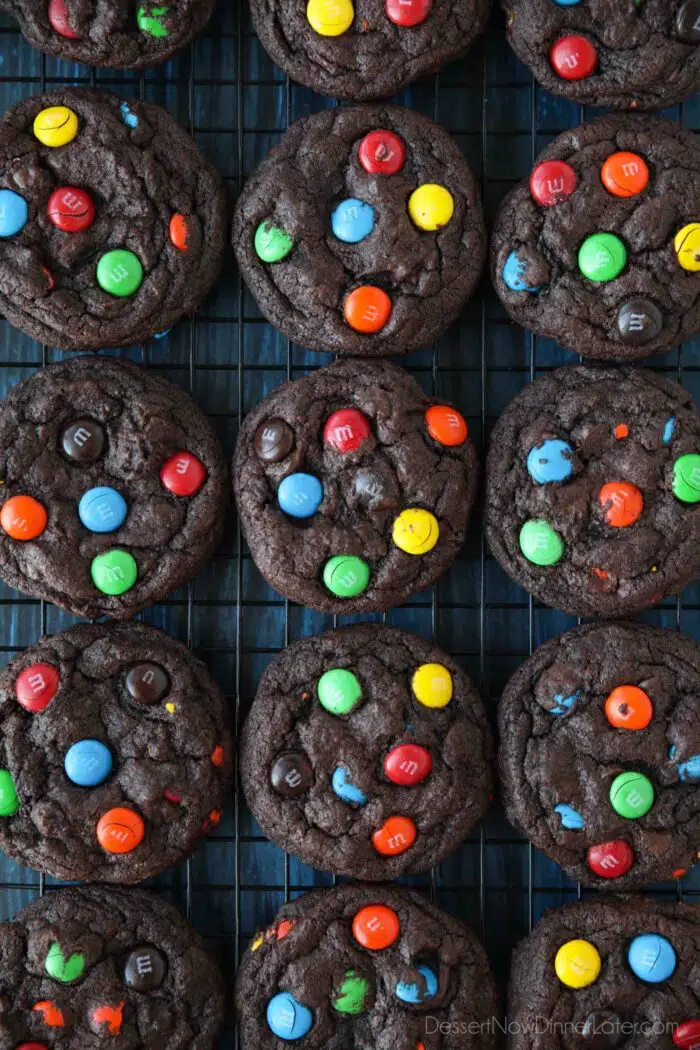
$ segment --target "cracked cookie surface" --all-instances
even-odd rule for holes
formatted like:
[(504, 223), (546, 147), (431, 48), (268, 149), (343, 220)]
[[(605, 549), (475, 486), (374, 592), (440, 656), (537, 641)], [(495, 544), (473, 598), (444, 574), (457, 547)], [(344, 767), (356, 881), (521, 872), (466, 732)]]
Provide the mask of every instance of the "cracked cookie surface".
[[(515, 951), (512, 970), (509, 1015), (514, 1027), (510, 1044), (514, 1050), (534, 1050), (541, 1046), (545, 1020), (551, 1022), (546, 1045), (549, 1050), (612, 1050), (617, 1047), (643, 1047), (652, 1044), (656, 1050), (674, 1050), (695, 1045), (700, 1026), (700, 977), (696, 960), (700, 933), (698, 911), (695, 905), (618, 896), (606, 896), (573, 903), (561, 908), (548, 910)], [(657, 973), (648, 973), (641, 950), (648, 945), (666, 967)], [(669, 945), (677, 963), (672, 973), (668, 972), (673, 961)], [(584, 964), (578, 975), (573, 968), (577, 962)], [(557, 959), (565, 982), (557, 976)]]
[(573, 878), (589, 885), (624, 891), (671, 878), (695, 864), (700, 823), (700, 728), (700, 650), (695, 642), (674, 632), (639, 624), (606, 624), (574, 629), (542, 645), (508, 683), (499, 708), (501, 747), (499, 759), (503, 797), (509, 820)]
[(9, 110), (0, 124), (0, 163), (3, 215), (0, 221), (0, 308), (10, 322), (37, 340), (65, 349), (76, 350), (131, 345), (166, 330), (195, 308), (214, 283), (222, 263), (225, 244), (226, 206), (222, 181), (189, 136), (159, 105), (137, 101), (126, 102), (107, 92), (76, 88), (59, 90), (22, 101)]
[(141, 3), (130, 0), (48, 0), (1, 0), (0, 4), (18, 21), (23, 34), (32, 45), (47, 53), (69, 61), (122, 69), (139, 69), (163, 62), (188, 43), (203, 29), (214, 8), (214, 0), (179, 0), (173, 4), (165, 4), (152, 0)]
[(0, 576), (12, 587), (63, 606), (81, 617), (127, 617), (184, 584), (213, 553), (221, 535), (227, 498), (227, 474), (220, 446), (209, 421), (185, 393), (144, 368), (113, 358), (80, 357), (44, 368), (16, 385), (0, 405)]
[[(339, 0), (317, 0), (312, 5), (291, 3), (287, 0), (254, 0), (251, 7), (254, 26), (263, 45), (278, 66), (296, 81), (332, 97), (365, 101), (394, 95), (413, 81), (436, 71), (443, 65), (462, 56), (485, 27), (491, 0), (450, 0), (440, 3), (423, 0)], [(336, 13), (346, 29), (337, 35), (328, 30)]]
[(493, 1019), (498, 1010), (498, 996), (485, 951), (468, 926), (430, 904), (422, 895), (390, 885), (376, 886), (344, 886), (306, 894), (282, 908), (269, 929), (255, 939), (243, 958), (236, 987), (243, 1050), (261, 1050), (294, 1038), (302, 1050), (412, 1050), (421, 1045), (427, 1050), (489, 1050), (494, 1046)]
[(118, 1050), (177, 1050), (185, 1045), (193, 1050), (212, 1050), (223, 1022), (225, 995), (222, 976), (199, 935), (175, 908), (156, 894), (96, 886), (56, 889), (24, 908), (12, 922), (0, 924), (0, 951), (4, 960), (0, 980), (0, 1001), (3, 1006), (0, 1032), (5, 1046), (60, 1046), (66, 1050), (83, 1050), (108, 1043)]
[(683, 589), (700, 573), (700, 419), (686, 390), (649, 371), (629, 368), (609, 369), (569, 366), (535, 380), (510, 403), (493, 429), (488, 457), (485, 528), (490, 548), (506, 573), (547, 605), (575, 615), (630, 616)]
[(584, 3), (553, 0), (501, 0), (507, 16), (508, 40), (518, 56), (533, 72), (537, 81), (550, 91), (580, 103), (624, 109), (657, 109), (674, 105), (700, 89), (700, 8), (696, 0), (624, 0), (588, 0)]
[(438, 863), (461, 843), (487, 809), (492, 794), (491, 739), (483, 704), (471, 680), (446, 653), (415, 635), (375, 624), (336, 630), (295, 643), (267, 666), (242, 735), (241, 774), (246, 796), (256, 819), (271, 839), (315, 867), (366, 880), (391, 880), (407, 872), (420, 872)]
[(162, 632), (140, 623), (109, 625), (81, 625), (42, 640), (18, 656), (0, 674), (0, 849), (21, 863), (63, 879), (131, 883), (147, 878), (182, 860), (220, 819), (223, 797), (231, 776), (231, 742), (224, 700), (206, 669), (185, 647)]
[(477, 485), (477, 460), (464, 418), (442, 400), (426, 395), (409, 375), (389, 362), (345, 361), (315, 371), (301, 379), (279, 387), (244, 419), (234, 455), (233, 477), (240, 520), (255, 563), (269, 584), (286, 597), (312, 608), (335, 613), (375, 611), (398, 605), (442, 575), (460, 550)]
[(316, 350), (363, 356), (387, 356), (425, 347), (456, 320), (479, 279), (485, 254), (485, 228), (477, 185), (457, 144), (445, 130), (417, 113), (398, 106), (354, 106), (327, 110), (296, 122), (248, 180), (237, 205), (233, 228), (233, 244), (247, 285), (268, 321), (301, 346)]
[(495, 225), (491, 247), (492, 281), (506, 309), (519, 324), (583, 356), (610, 360), (646, 357), (672, 349), (700, 329), (700, 154), (697, 135), (663, 119), (613, 114), (560, 134), (539, 156), (529, 181), (523, 181), (502, 202)]

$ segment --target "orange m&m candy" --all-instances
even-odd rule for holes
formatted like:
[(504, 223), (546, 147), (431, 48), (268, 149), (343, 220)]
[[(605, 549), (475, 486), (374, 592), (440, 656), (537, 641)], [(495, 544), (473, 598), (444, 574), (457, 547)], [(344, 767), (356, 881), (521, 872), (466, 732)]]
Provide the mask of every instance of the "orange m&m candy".
[(144, 836), (144, 823), (139, 814), (132, 810), (124, 807), (118, 807), (110, 810), (101, 817), (97, 825), (97, 837), (100, 844), (107, 852), (117, 854), (128, 853), (135, 849), (141, 842)]
[(649, 169), (644, 158), (637, 154), (623, 151), (615, 153), (608, 157), (601, 170), (601, 179), (608, 192), (620, 198), (626, 198), (638, 195), (645, 189), (648, 184), (650, 176)]
[(182, 251), (188, 251), (188, 246), (187, 242), (189, 234), (189, 229), (186, 217), (179, 213), (174, 213), (171, 218), (169, 225), (169, 234), (170, 240), (174, 247)]
[(608, 721), (612, 726), (630, 730), (641, 730), (647, 727), (653, 718), (653, 705), (648, 695), (640, 687), (629, 685), (623, 685), (617, 687), (610, 693), (605, 702), (605, 714)]
[(637, 521), (643, 512), (643, 495), (636, 485), (628, 482), (609, 482), (602, 487), (599, 494), (599, 502), (605, 513), (606, 520), (612, 527), (628, 527)]
[(409, 818), (401, 816), (391, 816), (386, 821), (383, 826), (372, 835), (372, 841), (376, 851), (385, 856), (397, 856), (407, 851), (413, 844), (416, 838), (417, 831), (414, 822)]
[(363, 947), (369, 950), (376, 951), (383, 950), (391, 946), (398, 938), (400, 931), (400, 925), (399, 918), (395, 911), (383, 905), (369, 905), (358, 911), (353, 920), (352, 929), (355, 940)]
[(10, 498), (4, 504), (0, 513), (0, 525), (7, 534), (14, 539), (22, 541), (27, 541), (37, 538), (45, 530), (47, 522), (47, 514), (45, 508), (31, 496), (19, 495)]
[(454, 409), (445, 405), (433, 405), (425, 411), (425, 421), (430, 436), (436, 441), (445, 446), (455, 446), (463, 444), (468, 435), (467, 423), (462, 415)]
[(345, 319), (349, 326), (360, 333), (372, 334), (381, 330), (388, 323), (392, 310), (391, 299), (382, 289), (374, 286), (364, 285), (355, 289), (347, 296), (344, 306), (344, 313)]

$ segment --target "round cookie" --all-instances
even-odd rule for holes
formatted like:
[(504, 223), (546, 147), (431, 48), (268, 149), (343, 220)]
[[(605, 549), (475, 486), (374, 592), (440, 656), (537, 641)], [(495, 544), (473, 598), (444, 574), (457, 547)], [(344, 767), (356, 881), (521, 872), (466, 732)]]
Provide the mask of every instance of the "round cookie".
[(208, 419), (185, 393), (146, 369), (114, 358), (79, 357), (38, 371), (15, 386), (0, 405), (0, 575), (9, 586), (64, 607), (80, 617), (128, 617), (185, 583), (212, 556), (221, 535), (227, 498), (227, 474), (218, 440)]
[(139, 623), (81, 625), (39, 641), (0, 671), (0, 849), (23, 864), (62, 879), (134, 883), (181, 861), (193, 850), (199, 838), (220, 821), (223, 797), (231, 778), (231, 743), (224, 700), (204, 666), (185, 647), (162, 632)]
[(23, 34), (32, 45), (47, 53), (70, 62), (81, 62), (96, 66), (126, 69), (140, 69), (163, 62), (196, 37), (204, 27), (214, 9), (214, 0), (179, 0), (176, 4), (147, 0), (135, 4), (119, 3), (102, 4), (94, 0), (0, 0), (0, 5), (18, 21)]
[(673, 349), (700, 330), (700, 149), (696, 134), (659, 118), (612, 114), (561, 134), (540, 154), (529, 179), (520, 183), (503, 201), (496, 220), (491, 248), (492, 281), (503, 304), (515, 322), (581, 355), (606, 360), (627, 360), (646, 357)]
[(590, 625), (572, 630), (544, 644), (514, 675), (503, 694), (499, 712), (501, 737), (500, 768), (503, 799), (509, 820), (573, 878), (589, 885), (624, 891), (684, 874), (696, 861), (700, 826), (700, 649), (695, 642), (677, 633), (641, 624)]
[(218, 277), (225, 246), (226, 204), (222, 179), (197, 148), (191, 137), (159, 106), (89, 89), (67, 88), (23, 100), (9, 110), (0, 125), (0, 309), (11, 323), (36, 339), (64, 349), (81, 350), (131, 345), (168, 329), (196, 307)]
[(4, 1045), (33, 1050), (58, 1045), (64, 1050), (80, 1050), (106, 1044), (150, 1050), (213, 1050), (224, 1019), (225, 993), (222, 975), (199, 935), (173, 906), (156, 894), (96, 886), (54, 889), (22, 910), (12, 922), (0, 925), (0, 952), (4, 961), (0, 978)]
[(628, 368), (608, 369), (573, 366), (556, 370), (528, 385), (508, 406), (493, 429), (487, 465), (485, 531), (492, 552), (508, 574), (542, 602), (573, 615), (618, 617), (634, 614), (681, 590), (700, 575), (700, 420), (689, 395), (682, 387), (648, 371)]
[(538, 82), (549, 91), (581, 104), (622, 109), (654, 109), (670, 107), (700, 90), (700, 4), (695, 0), (639, 0), (532, 0), (501, 0), (507, 16), (508, 40), (518, 56), (532, 71)]
[(697, 964), (697, 948), (700, 917), (696, 906), (659, 900), (645, 900), (632, 897), (610, 896), (592, 898), (547, 911), (529, 936), (515, 950), (511, 972), (509, 1016), (512, 1025), (509, 1046), (514, 1050), (539, 1050), (543, 1031), (550, 1032), (546, 1046), (552, 1050), (612, 1050), (617, 1047), (653, 1046), (655, 1050), (674, 1050), (695, 1047), (700, 1029), (700, 987)]
[(346, 1047), (407, 1050), (422, 1046), (427, 1050), (491, 1050), (496, 1044), (493, 1020), (498, 1016), (498, 997), (486, 954), (472, 931), (461, 922), (430, 904), (421, 894), (389, 885), (374, 887), (349, 885), (306, 894), (283, 907), (267, 932), (257, 935), (241, 962), (236, 987), (242, 1050), (260, 1050), (298, 1040), (299, 1047), (325, 1048)]
[(233, 476), (239, 516), (254, 562), (269, 584), (286, 597), (306, 606), (332, 613), (365, 612), (393, 608), (433, 582), (448, 568), (462, 545), (477, 486), (477, 459), (463, 416), (441, 400), (425, 394), (408, 374), (390, 362), (344, 361), (315, 371), (299, 380), (282, 385), (245, 417), (234, 455)]
[(293, 79), (325, 95), (358, 101), (387, 98), (399, 92), (414, 80), (435, 72), (443, 65), (462, 56), (485, 28), (491, 0), (447, 0), (441, 3), (425, 0), (314, 0), (298, 4), (285, 0), (252, 0), (251, 11), (254, 27), (263, 45), (277, 65)]
[(426, 347), (456, 320), (479, 279), (485, 255), (485, 227), (477, 184), (456, 142), (442, 128), (418, 113), (396, 106), (360, 106), (329, 109), (296, 122), (248, 180), (236, 207), (232, 241), (247, 285), (267, 319), (296, 343), (315, 350), (362, 356), (387, 356)]
[(243, 731), (240, 762), (243, 787), (252, 813), (270, 839), (316, 868), (371, 881), (382, 881), (429, 869), (458, 847), (487, 809), (492, 796), (491, 739), (483, 704), (471, 680), (447, 654), (415, 635), (381, 625), (357, 625), (295, 642), (267, 667)]

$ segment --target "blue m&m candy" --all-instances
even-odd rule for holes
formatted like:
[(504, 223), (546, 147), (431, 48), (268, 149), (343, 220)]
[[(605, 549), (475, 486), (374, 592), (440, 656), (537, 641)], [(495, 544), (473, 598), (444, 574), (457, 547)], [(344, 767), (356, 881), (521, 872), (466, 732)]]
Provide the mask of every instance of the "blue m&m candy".
[(532, 479), (539, 484), (545, 484), (566, 481), (573, 473), (573, 449), (566, 441), (559, 439), (546, 439), (539, 445), (533, 447), (528, 454), (527, 461), (527, 469)]
[(562, 716), (568, 713), (572, 708), (581, 695), (580, 689), (571, 694), (565, 695), (560, 693), (554, 695), (553, 700), (554, 706), (550, 708), (550, 713), (557, 716)]
[(64, 761), (64, 768), (67, 776), (73, 783), (83, 787), (94, 787), (104, 782), (112, 771), (112, 757), (109, 749), (103, 742), (93, 739), (85, 739), (73, 744), (67, 751)]
[(422, 964), (417, 967), (417, 971), (424, 978), (424, 987), (418, 982), (399, 981), (396, 986), (395, 992), (398, 999), (412, 1005), (418, 1005), (434, 997), (438, 990), (438, 980), (433, 970), (426, 965)]
[[(700, 755), (694, 755), (684, 761), (678, 764), (678, 775), (682, 781), (692, 781), (700, 779)], [(669, 759), (673, 761), (677, 753), (677, 748), (674, 744), (669, 751)]]
[(315, 514), (323, 499), (323, 488), (321, 482), (315, 476), (304, 473), (293, 473), (283, 479), (278, 488), (278, 502), (280, 507), (286, 514), (298, 518), (307, 518)]
[(331, 222), (333, 233), (341, 241), (352, 244), (358, 243), (371, 234), (374, 228), (374, 210), (372, 206), (356, 198), (350, 198), (341, 202), (332, 213)]
[(268, 1003), (266, 1015), (268, 1025), (273, 1034), (286, 1041), (294, 1041), (303, 1038), (311, 1029), (313, 1022), (313, 1016), (311, 1010), (299, 1002), (289, 992), (281, 992), (274, 996)]
[(628, 962), (631, 969), (636, 976), (645, 982), (656, 984), (668, 980), (675, 971), (677, 960), (675, 950), (668, 939), (656, 933), (648, 933), (637, 936), (630, 945), (628, 953)]
[(335, 769), (332, 778), (332, 787), (334, 792), (341, 800), (349, 804), (362, 806), (366, 804), (367, 799), (363, 792), (357, 787), (352, 782), (349, 771), (345, 767), (339, 766)]
[(582, 0), (553, 0), (559, 6), (574, 6), (580, 3)]
[(556, 805), (554, 809), (559, 815), (561, 819), (561, 823), (563, 827), (569, 830), (582, 830), (585, 826), (584, 818), (570, 805), (561, 803)]
[(506, 261), (503, 271), (503, 279), (506, 284), (511, 290), (519, 292), (535, 292), (539, 291), (539, 286), (531, 285), (527, 280), (527, 264), (525, 260), (520, 259), (516, 251), (512, 251)]
[(126, 517), (128, 509), (126, 501), (120, 493), (111, 487), (99, 486), (86, 491), (79, 501), (78, 512), (82, 524), (92, 532), (104, 533), (116, 531), (123, 523)]
[(10, 189), (0, 189), (0, 238), (6, 238), (16, 235), (24, 226), (28, 219), (28, 206), (23, 197)]

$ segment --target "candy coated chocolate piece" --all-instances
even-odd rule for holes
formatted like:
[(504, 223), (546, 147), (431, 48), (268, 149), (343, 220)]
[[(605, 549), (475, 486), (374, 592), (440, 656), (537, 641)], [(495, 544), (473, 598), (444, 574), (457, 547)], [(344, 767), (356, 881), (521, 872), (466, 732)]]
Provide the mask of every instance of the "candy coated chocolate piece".
[(327, 561), (323, 571), (323, 580), (325, 585), (331, 593), (337, 597), (344, 598), (354, 597), (362, 593), (369, 586), (370, 572), (368, 564), (361, 558), (351, 555), (335, 555)]
[(296, 1041), (302, 1039), (311, 1030), (313, 1023), (313, 1015), (310, 1009), (297, 1001), (290, 992), (280, 992), (269, 1001), (266, 1012), (267, 1024), (274, 1035), (286, 1041)]
[(533, 447), (528, 454), (527, 461), (528, 472), (533, 480), (539, 484), (562, 482), (567, 480), (573, 475), (573, 449), (569, 443), (561, 439), (548, 438), (538, 445)]
[(161, 986), (167, 973), (167, 965), (166, 958), (160, 950), (152, 945), (143, 944), (134, 948), (129, 954), (125, 962), (123, 978), (126, 985), (140, 992), (146, 992), (154, 990)]
[(395, 174), (401, 170), (405, 161), (405, 147), (401, 138), (393, 132), (383, 129), (379, 129), (366, 134), (360, 143), (358, 151), (358, 159), (364, 170), (371, 174), (379, 174), (389, 176)]
[(588, 851), (587, 862), (590, 869), (600, 877), (608, 879), (618, 878), (626, 874), (632, 867), (634, 863), (634, 852), (627, 842), (623, 840), (612, 840), (591, 847)]
[(52, 106), (41, 110), (37, 115), (33, 124), (33, 132), (36, 138), (44, 145), (51, 148), (58, 148), (71, 143), (78, 133), (78, 118), (74, 111), (65, 106)]
[(47, 205), (48, 216), (53, 225), (63, 232), (70, 233), (82, 232), (92, 225), (95, 215), (95, 208), (91, 197), (86, 191), (78, 187), (70, 186), (62, 186), (55, 190), (49, 198)]
[(45, 663), (36, 663), (24, 668), (17, 677), (15, 685), (16, 696), (19, 703), (24, 709), (31, 713), (38, 713), (45, 710), (57, 692), (60, 682), (60, 677), (58, 669), (52, 665)]
[(288, 475), (280, 482), (277, 492), (278, 503), (282, 511), (292, 517), (300, 519), (305, 519), (311, 517), (316, 513), (324, 498), (324, 494), (322, 484), (316, 476), (301, 472)]
[(388, 817), (383, 826), (372, 834), (372, 842), (375, 849), (380, 855), (391, 857), (399, 855), (409, 850), (415, 841), (417, 832), (414, 822), (409, 818), (398, 815)]
[(0, 772), (0, 817), (9, 817), (14, 815), (20, 808), (20, 802), (11, 773), (7, 770), (2, 769)]
[(555, 960), (555, 970), (560, 981), (568, 987), (576, 989), (582, 989), (594, 983), (599, 977), (602, 963), (600, 955), (594, 944), (582, 939), (577, 939), (566, 942), (558, 951)]
[(0, 188), (0, 239), (12, 237), (19, 233), (27, 223), (29, 215), (29, 210), (26, 200), (15, 191), (5, 188)]
[(78, 741), (70, 747), (66, 753), (64, 765), (67, 778), (80, 787), (94, 787), (104, 782), (111, 772), (113, 763), (110, 749), (103, 742), (93, 739), (87, 739)]
[(177, 496), (186, 497), (195, 495), (203, 486), (207, 477), (206, 469), (200, 460), (190, 452), (180, 450), (168, 458), (161, 467), (160, 476), (162, 484), (168, 491)]
[(295, 443), (294, 430), (285, 420), (278, 418), (270, 418), (259, 425), (255, 434), (255, 447), (258, 457), (265, 462), (275, 463), (284, 460), (293, 450)]
[(529, 561), (539, 566), (548, 566), (553, 565), (560, 561), (564, 553), (564, 544), (560, 535), (548, 522), (541, 520), (532, 520), (523, 524), (520, 531), (519, 538), (520, 549), (524, 557)]
[(431, 437), (440, 444), (449, 447), (462, 445), (468, 437), (468, 427), (465, 419), (458, 411), (447, 405), (434, 405), (426, 410), (425, 415), (426, 426)]
[(627, 819), (638, 819), (644, 816), (653, 806), (655, 794), (653, 785), (646, 775), (633, 771), (628, 771), (617, 776), (613, 781), (610, 788), (610, 803), (617, 814)]
[(353, 918), (352, 928), (354, 939), (363, 947), (372, 951), (380, 951), (386, 949), (396, 942), (400, 933), (400, 922), (398, 914), (392, 909), (384, 905), (374, 904), (363, 907)]
[(61, 435), (61, 444), (63, 451), (67, 457), (77, 463), (88, 463), (95, 462), (102, 455), (106, 440), (104, 428), (97, 422), (88, 418), (78, 420), (66, 428)]
[(140, 815), (133, 810), (125, 807), (115, 807), (101, 816), (97, 824), (96, 832), (98, 841), (106, 852), (114, 854), (122, 854), (130, 852), (137, 848), (143, 839), (145, 832), (144, 823)]
[(652, 702), (647, 693), (637, 686), (629, 685), (622, 685), (615, 688), (608, 696), (605, 702), (605, 714), (609, 723), (617, 728), (632, 730), (643, 730), (649, 725), (653, 717), (653, 707)]
[(143, 266), (139, 258), (134, 252), (124, 249), (112, 249), (101, 256), (97, 264), (96, 273), (97, 284), (107, 293), (118, 298), (128, 297), (134, 294), (140, 287), (143, 282), (144, 274)]
[(129, 671), (126, 677), (126, 687), (131, 699), (140, 704), (151, 706), (157, 703), (167, 695), (170, 690), (170, 680), (168, 674), (159, 664), (151, 662), (145, 662), (133, 666)]
[(627, 956), (629, 965), (634, 974), (641, 980), (647, 983), (657, 984), (667, 981), (673, 974), (677, 964), (677, 958), (676, 953), (670, 941), (665, 937), (657, 933), (645, 933), (635, 937), (629, 947)]
[(594, 72), (598, 63), (597, 50), (588, 38), (577, 34), (572, 34), (562, 37), (554, 43), (550, 51), (550, 59), (553, 69), (562, 79), (572, 81), (584, 79)]
[(305, 794), (313, 782), (313, 770), (307, 756), (302, 752), (294, 751), (279, 756), (272, 767), (271, 778), (274, 789), (281, 795), (288, 798), (298, 798)]
[(103, 593), (110, 595), (120, 595), (131, 589), (135, 584), (138, 574), (138, 568), (135, 560), (129, 552), (117, 549), (113, 549), (96, 556), (91, 563), (91, 577), (96, 588)]
[(6, 534), (15, 540), (22, 542), (30, 541), (37, 538), (45, 531), (48, 519), (46, 509), (39, 501), (29, 495), (18, 495), (10, 498), (3, 504), (0, 513), (0, 526)]
[(101, 533), (107, 533), (115, 531), (120, 528), (126, 518), (128, 511), (127, 503), (121, 494), (113, 488), (105, 486), (100, 486), (87, 490), (82, 496), (78, 505), (78, 514), (83, 525), (92, 532)]
[(403, 786), (413, 786), (421, 783), (430, 775), (432, 768), (432, 759), (429, 751), (417, 744), (402, 744), (391, 749), (384, 760), (384, 771), (387, 778), (393, 783)]
[(453, 695), (453, 686), (452, 677), (447, 668), (440, 664), (434, 663), (428, 663), (419, 666), (412, 677), (411, 686), (413, 694), (418, 702), (425, 707), (436, 709), (443, 708), (449, 704)]
[(334, 668), (325, 672), (318, 681), (317, 689), (320, 705), (333, 715), (348, 715), (357, 707), (362, 698), (362, 689), (360, 681), (352, 671), (342, 668)]
[(323, 435), (325, 443), (340, 453), (346, 453), (356, 451), (371, 435), (371, 427), (368, 419), (362, 412), (354, 408), (345, 408), (332, 413), (326, 422)]
[(331, 782), (333, 790), (338, 797), (344, 802), (351, 805), (364, 806), (367, 801), (366, 795), (352, 782), (350, 773), (344, 766), (338, 766), (334, 771)]
[(45, 961), (45, 968), (48, 975), (53, 979), (65, 984), (72, 983), (84, 975), (86, 965), (86, 959), (84, 954), (80, 952), (75, 952), (68, 956), (65, 955), (59, 943), (53, 942), (50, 946)]
[(331, 225), (333, 233), (340, 241), (350, 244), (356, 244), (364, 240), (372, 233), (375, 223), (374, 209), (371, 205), (357, 198), (348, 198), (337, 205), (331, 216)]
[(620, 336), (625, 342), (635, 346), (643, 345), (654, 340), (662, 333), (664, 321), (662, 313), (652, 301), (642, 298), (635, 298), (622, 304), (617, 315), (617, 326)]
[(256, 229), (254, 240), (254, 245), (257, 256), (264, 262), (269, 263), (280, 262), (290, 254), (294, 246), (294, 242), (288, 233), (268, 220), (263, 220)]
[(545, 207), (552, 207), (565, 201), (576, 189), (578, 178), (573, 168), (564, 161), (544, 161), (534, 168), (530, 177), (530, 190), (533, 197), (538, 203)]
[(614, 234), (604, 232), (593, 234), (584, 240), (579, 250), (578, 263), (582, 274), (590, 280), (597, 283), (604, 283), (614, 280), (624, 270), (627, 260), (627, 250), (621, 239)]

